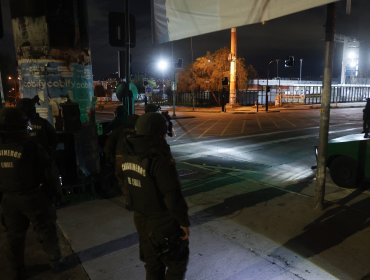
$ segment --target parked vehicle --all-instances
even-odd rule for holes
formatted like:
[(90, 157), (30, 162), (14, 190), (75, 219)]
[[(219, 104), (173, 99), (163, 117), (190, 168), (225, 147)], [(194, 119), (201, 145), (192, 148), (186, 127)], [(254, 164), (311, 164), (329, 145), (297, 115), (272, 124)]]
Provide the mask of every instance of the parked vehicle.
[(341, 187), (352, 188), (363, 186), (365, 184), (370, 182), (370, 138), (364, 138), (364, 134), (352, 134), (333, 139), (328, 142), (327, 157), (326, 164), (329, 169), (331, 177), (334, 183)]

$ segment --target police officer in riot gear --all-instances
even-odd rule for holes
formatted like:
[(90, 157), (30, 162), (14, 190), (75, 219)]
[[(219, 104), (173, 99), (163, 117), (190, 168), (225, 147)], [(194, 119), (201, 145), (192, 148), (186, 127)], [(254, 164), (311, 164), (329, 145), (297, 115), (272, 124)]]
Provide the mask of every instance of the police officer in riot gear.
[(127, 120), (120, 123), (117, 122), (115, 126), (108, 136), (104, 144), (104, 151), (101, 162), (101, 173), (100, 188), (101, 194), (105, 197), (109, 197), (114, 196), (118, 194), (122, 194), (122, 192), (120, 179), (117, 175), (117, 170), (119, 173), (120, 167), (116, 163), (116, 157), (122, 149), (122, 140), (128, 135), (134, 133), (135, 122), (139, 116), (137, 115), (131, 115), (127, 116)]
[[(24, 254), (26, 233), (29, 226), (31, 224), (49, 258), (50, 264), (54, 270), (60, 267), (60, 261), (61, 255), (58, 240), (56, 226), (56, 211), (52, 203), (52, 196), (56, 193), (59, 186), (58, 176), (55, 170), (53, 162), (48, 154), (42, 146), (31, 140), (27, 132), (27, 118), (18, 108), (3, 108), (0, 112), (0, 131), (2, 140), (0, 144), (0, 191), (3, 195), (1, 203), (5, 225), (7, 229), (7, 245), (3, 252), (6, 251), (9, 273), (5, 279), (22, 279), (24, 276)], [(46, 190), (42, 188), (44, 184), (49, 188)]]
[(146, 279), (159, 279), (174, 280), (184, 279), (189, 255), (189, 227), (188, 208), (181, 192), (181, 188), (174, 160), (165, 138), (167, 131), (166, 119), (159, 113), (149, 112), (139, 117), (135, 125), (136, 135), (130, 135), (125, 138), (125, 145), (123, 145), (122, 157), (116, 160), (121, 160), (121, 170), (120, 175), (127, 191), (127, 204), (134, 212), (134, 222), (139, 235), (140, 251), (140, 259), (145, 262), (146, 274)]
[(23, 111), (25, 115), (26, 115), (30, 122), (30, 126), (31, 130), (29, 132), (32, 137), (45, 148), (50, 155), (54, 155), (56, 147), (57, 141), (57, 136), (55, 128), (45, 119), (39, 116), (40, 115), (36, 112), (36, 108), (35, 106), (39, 99), (37, 95), (33, 99), (27, 98), (23, 98), (19, 100), (16, 107)]

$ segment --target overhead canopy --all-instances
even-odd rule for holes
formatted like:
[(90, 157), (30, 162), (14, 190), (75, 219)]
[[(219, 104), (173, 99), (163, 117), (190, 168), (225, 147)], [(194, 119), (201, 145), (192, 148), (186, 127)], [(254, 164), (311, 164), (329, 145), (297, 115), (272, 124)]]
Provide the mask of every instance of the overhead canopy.
[(154, 25), (154, 31), (155, 41), (159, 43), (181, 39), (240, 26), (262, 22), (327, 4), (339, 0), (182, 0), (152, 0), (152, 4)]

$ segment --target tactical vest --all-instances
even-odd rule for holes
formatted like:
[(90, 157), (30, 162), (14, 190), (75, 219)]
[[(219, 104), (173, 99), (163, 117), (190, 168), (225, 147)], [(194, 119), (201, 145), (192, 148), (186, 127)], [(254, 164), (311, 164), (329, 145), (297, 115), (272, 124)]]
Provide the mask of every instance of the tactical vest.
[(22, 174), (19, 174), (21, 167), (21, 160), (23, 153), (23, 146), (18, 144), (0, 144), (0, 179), (1, 177), (0, 191), (5, 192), (14, 189), (14, 185), (18, 185), (15, 180)]
[[(22, 192), (36, 189), (40, 183), (40, 176), (41, 172), (38, 167), (37, 157), (32, 155), (32, 153), (37, 153), (37, 149), (32, 142), (27, 148), (28, 152), (25, 152), (26, 148), (25, 144), (15, 143), (0, 144), (0, 192), (8, 193), (11, 192)], [(25, 158), (26, 153), (28, 154)]]
[(49, 139), (49, 136), (46, 129), (45, 121), (44, 120), (40, 118), (37, 118), (31, 121), (31, 126), (32, 130), (30, 132), (29, 130), (29, 135), (32, 137), (46, 149), (49, 151), (50, 147), (50, 143), (48, 142), (52, 139)]
[(162, 196), (157, 187), (153, 176), (152, 171), (156, 161), (156, 157), (149, 156), (145, 157), (141, 156), (124, 154), (121, 166), (122, 177), (124, 178), (124, 184), (127, 190), (132, 209), (135, 211), (145, 215), (153, 215), (161, 212), (166, 211)]

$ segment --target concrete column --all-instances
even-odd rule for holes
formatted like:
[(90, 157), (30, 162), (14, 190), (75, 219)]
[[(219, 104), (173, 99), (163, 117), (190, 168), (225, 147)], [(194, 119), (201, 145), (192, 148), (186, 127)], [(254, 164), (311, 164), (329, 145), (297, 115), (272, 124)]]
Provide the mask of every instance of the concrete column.
[(89, 113), (93, 111), (92, 105), (93, 91), (93, 81), (91, 59), (88, 41), (86, 5), (85, 0), (59, 1), (37, 0), (11, 0), (10, 4), (12, 25), (18, 64), (18, 72), (20, 80), (20, 96), (32, 98), (36, 95), (40, 96), (41, 104), (37, 109), (42, 117), (47, 117), (52, 120), (51, 116), (56, 117), (58, 105), (62, 100), (61, 96), (68, 96), (73, 101), (78, 103), (80, 108), (80, 117), (82, 123), (89, 121)]
[(234, 27), (232, 28), (231, 29), (231, 51), (229, 59), (230, 61), (230, 82), (229, 95), (230, 93), (229, 99), (229, 103), (232, 107), (236, 104), (236, 69), (237, 49), (237, 39), (236, 28)]

